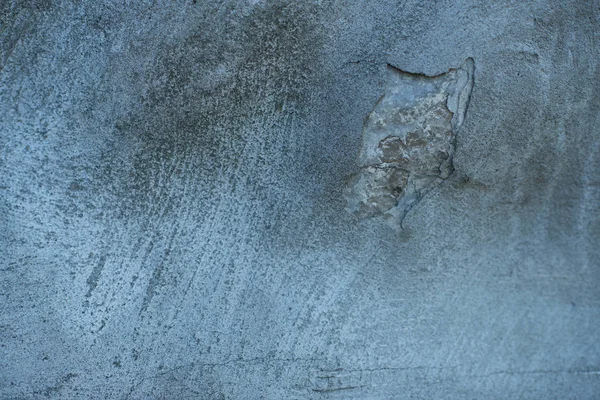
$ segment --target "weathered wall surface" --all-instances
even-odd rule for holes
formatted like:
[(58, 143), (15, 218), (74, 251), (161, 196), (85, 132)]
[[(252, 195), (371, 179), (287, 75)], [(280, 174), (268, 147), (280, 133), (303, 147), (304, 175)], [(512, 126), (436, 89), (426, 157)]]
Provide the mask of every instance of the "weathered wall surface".
[[(600, 3), (596, 1), (301, 1), (117, 1), (4, 0), (0, 10), (0, 398), (231, 399), (596, 398), (600, 392), (600, 117)], [(452, 173), (411, 208), (401, 230), (378, 217), (360, 219), (345, 211), (344, 191), (349, 177), (358, 170), (364, 121), (385, 91), (387, 63), (410, 73), (434, 76), (460, 66), (469, 56), (475, 60), (474, 83), (467, 112), (456, 138)]]

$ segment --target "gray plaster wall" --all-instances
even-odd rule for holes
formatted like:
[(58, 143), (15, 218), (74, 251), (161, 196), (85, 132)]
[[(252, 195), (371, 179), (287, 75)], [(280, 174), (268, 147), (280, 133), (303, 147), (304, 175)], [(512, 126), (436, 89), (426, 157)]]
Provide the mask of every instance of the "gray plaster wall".
[[(131, 1), (1, 0), (0, 5), (0, 399), (592, 399), (600, 397), (600, 3), (596, 1), (381, 0), (331, 1), (275, 1), (247, 0)], [(460, 66), (469, 56), (475, 61), (474, 85), (468, 110), (455, 142), (454, 172), (410, 209), (400, 230), (376, 217), (360, 220), (345, 211), (344, 186), (359, 166), (363, 122), (385, 90), (387, 63), (407, 72), (433, 76)]]

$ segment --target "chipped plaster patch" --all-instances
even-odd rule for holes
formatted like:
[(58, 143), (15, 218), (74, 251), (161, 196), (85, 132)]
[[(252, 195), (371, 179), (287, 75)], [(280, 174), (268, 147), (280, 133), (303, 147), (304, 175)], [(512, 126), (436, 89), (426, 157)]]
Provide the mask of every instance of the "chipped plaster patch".
[(349, 178), (345, 193), (347, 211), (361, 218), (378, 216), (403, 218), (410, 209), (421, 199), (423, 195), (449, 176), (453, 171), (452, 161), (455, 150), (456, 135), (464, 119), (473, 85), (474, 62), (470, 57), (457, 69), (451, 69), (446, 73), (433, 77), (405, 72), (388, 65), (388, 80), (385, 93), (376, 104), (364, 123), (362, 147), (359, 158), (361, 169)]

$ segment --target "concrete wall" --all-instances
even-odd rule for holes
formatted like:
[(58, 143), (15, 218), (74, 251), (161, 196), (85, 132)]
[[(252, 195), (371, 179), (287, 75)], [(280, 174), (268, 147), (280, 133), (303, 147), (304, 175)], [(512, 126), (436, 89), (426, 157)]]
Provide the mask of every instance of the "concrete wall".
[[(379, 0), (235, 1), (129, 1), (3, 0), (0, 9), (0, 399), (594, 399), (600, 394), (600, 57), (600, 3), (596, 1)], [(346, 211), (344, 193), (349, 177), (358, 170), (364, 121), (385, 91), (387, 64), (409, 73), (433, 76), (458, 67), (470, 56), (475, 61), (474, 84), (462, 126), (456, 135), (452, 174), (422, 196), (399, 224), (382, 216), (360, 219)]]

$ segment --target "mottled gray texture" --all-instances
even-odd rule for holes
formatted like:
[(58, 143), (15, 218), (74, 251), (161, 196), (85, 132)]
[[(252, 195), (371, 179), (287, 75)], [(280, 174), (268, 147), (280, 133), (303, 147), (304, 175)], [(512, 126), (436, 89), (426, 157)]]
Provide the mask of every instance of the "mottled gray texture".
[[(600, 66), (600, 5), (598, 1), (377, 0), (351, 1), (135, 1), (3, 0), (0, 11), (0, 399), (419, 399), (552, 399), (594, 399), (600, 392)], [(453, 173), (412, 208), (399, 231), (375, 218), (360, 220), (344, 211), (345, 179), (358, 170), (363, 122), (385, 90), (387, 63), (405, 71), (435, 76), (458, 66), (469, 56), (475, 60), (475, 83), (466, 117), (457, 136)]]

